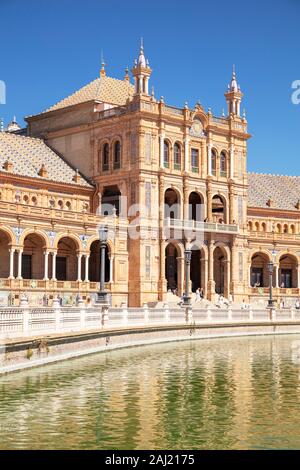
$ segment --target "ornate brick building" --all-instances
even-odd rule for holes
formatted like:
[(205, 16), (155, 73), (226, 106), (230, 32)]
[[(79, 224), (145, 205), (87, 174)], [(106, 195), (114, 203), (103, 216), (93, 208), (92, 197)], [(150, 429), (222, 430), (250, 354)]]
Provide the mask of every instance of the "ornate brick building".
[(168, 289), (177, 289), (180, 296), (184, 288), (184, 246), (192, 246), (191, 273), (191, 290), (202, 287), (208, 299), (214, 300), (216, 294), (233, 295), (235, 302), (244, 299), (265, 300), (268, 292), (267, 262), (274, 258), (274, 294), (277, 299), (282, 297), (295, 298), (300, 292), (300, 251), (299, 242), (300, 178), (247, 173), (247, 141), (250, 137), (245, 116), (239, 112), (243, 95), (238, 85), (234, 71), (225, 95), (228, 110), (227, 116), (215, 117), (198, 102), (193, 109), (169, 106), (149, 92), (149, 80), (152, 72), (142, 47), (131, 71), (135, 82), (132, 86), (127, 69), (123, 81), (108, 77), (103, 64), (98, 78), (42, 113), (26, 118), (27, 130), (19, 130), (14, 119), (7, 131), (0, 134), (0, 221), (0, 285), (3, 304), (8, 300), (17, 303), (20, 293), (26, 290), (33, 303), (41, 303), (45, 293), (50, 299), (59, 294), (69, 303), (79, 292), (85, 299), (97, 291), (99, 278), (99, 244), (97, 230), (99, 224), (106, 223), (110, 230), (106, 260), (106, 287), (111, 293), (113, 306), (125, 302), (132, 306), (164, 300)]

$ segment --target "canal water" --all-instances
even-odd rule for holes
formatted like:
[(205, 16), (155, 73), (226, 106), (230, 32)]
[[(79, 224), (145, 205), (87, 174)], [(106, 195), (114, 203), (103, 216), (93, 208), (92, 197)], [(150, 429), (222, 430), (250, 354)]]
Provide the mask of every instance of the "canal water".
[(0, 378), (0, 449), (226, 449), (300, 449), (300, 336), (284, 336), (211, 339), (146, 346), (102, 353), (14, 374)]

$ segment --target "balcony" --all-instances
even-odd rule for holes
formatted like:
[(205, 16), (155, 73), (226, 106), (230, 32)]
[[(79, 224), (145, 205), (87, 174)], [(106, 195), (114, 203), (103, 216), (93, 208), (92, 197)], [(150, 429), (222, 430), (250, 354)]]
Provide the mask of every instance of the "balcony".
[(200, 232), (205, 232), (228, 233), (238, 233), (239, 229), (238, 225), (234, 224), (223, 224), (210, 222), (206, 222), (191, 220), (174, 219), (170, 218), (166, 218), (164, 221), (164, 227), (166, 228), (182, 230), (190, 230)]
[[(0, 290), (28, 290), (32, 291), (36, 290), (51, 291), (92, 291), (97, 292), (99, 289), (99, 283), (90, 281), (66, 281), (50, 280), (26, 279), (18, 280), (20, 279), (12, 279), (2, 278), (0, 281)], [(111, 283), (105, 283), (105, 289), (109, 291), (111, 290)]]

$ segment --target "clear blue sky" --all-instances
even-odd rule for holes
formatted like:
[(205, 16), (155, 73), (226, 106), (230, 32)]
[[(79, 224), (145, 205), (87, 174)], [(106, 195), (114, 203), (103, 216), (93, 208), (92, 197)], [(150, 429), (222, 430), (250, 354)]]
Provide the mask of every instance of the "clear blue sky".
[(259, 0), (250, 1), (154, 0), (147, 2), (132, 0), (123, 1), (119, 0), (0, 0), (0, 22), (1, 40), (0, 79), (7, 83), (7, 104), (0, 106), (0, 115), (8, 122), (15, 113), (20, 123), (24, 116), (40, 112), (98, 76), (100, 64), (101, 49), (103, 49), (108, 75), (123, 78), (125, 66), (131, 66), (138, 52), (139, 40), (143, 36), (146, 55), (153, 70), (150, 84), (155, 86), (156, 97), (164, 96), (167, 103), (177, 106), (183, 106), (185, 101), (192, 107), (198, 99), (206, 108), (211, 107), (214, 114), (219, 115), (226, 106), (223, 94), (230, 78), (232, 65), (236, 64), (238, 81), (245, 95), (242, 104), (246, 109), (250, 132), (253, 136), (249, 143), (248, 168), (251, 171), (300, 175), (300, 105), (293, 105), (291, 101), (291, 83), (300, 78), (300, 0)]

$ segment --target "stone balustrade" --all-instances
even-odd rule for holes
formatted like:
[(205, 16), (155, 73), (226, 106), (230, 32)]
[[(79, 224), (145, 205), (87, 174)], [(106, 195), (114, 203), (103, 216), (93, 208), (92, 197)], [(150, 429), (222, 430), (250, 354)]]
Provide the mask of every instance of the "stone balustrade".
[(218, 308), (210, 306), (203, 307), (171, 308), (166, 304), (160, 308), (149, 308), (147, 304), (140, 308), (129, 308), (124, 304), (119, 308), (109, 308), (105, 306), (95, 305), (87, 308), (81, 298), (77, 307), (61, 307), (58, 300), (54, 301), (52, 307), (36, 308), (31, 308), (28, 304), (26, 297), (21, 297), (20, 308), (0, 308), (0, 339), (8, 339), (60, 333), (66, 333), (93, 330), (130, 327), (134, 328), (152, 325), (189, 324), (191, 328), (197, 325), (216, 324), (239, 324), (244, 325), (248, 322), (255, 322), (278, 321), (287, 322), (300, 321), (300, 311), (295, 309), (271, 311), (265, 308), (259, 309), (249, 309), (227, 308)]

